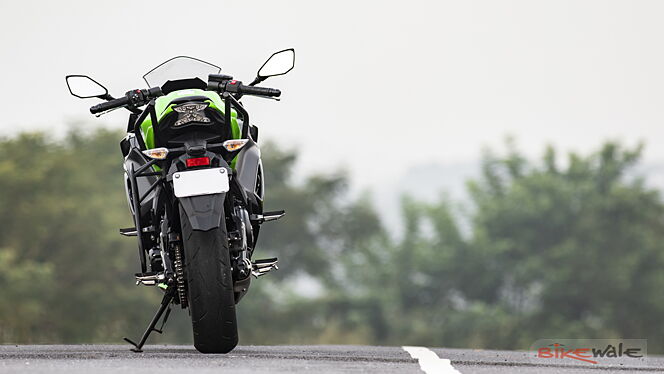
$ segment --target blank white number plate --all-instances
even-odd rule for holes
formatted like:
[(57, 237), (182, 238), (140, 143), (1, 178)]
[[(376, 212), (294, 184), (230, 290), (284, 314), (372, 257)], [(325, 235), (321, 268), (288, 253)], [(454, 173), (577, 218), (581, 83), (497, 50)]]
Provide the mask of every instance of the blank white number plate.
[(173, 175), (173, 184), (176, 197), (185, 197), (221, 193), (229, 191), (229, 182), (228, 173), (225, 168), (214, 168), (212, 169), (205, 169), (192, 171), (178, 172)]

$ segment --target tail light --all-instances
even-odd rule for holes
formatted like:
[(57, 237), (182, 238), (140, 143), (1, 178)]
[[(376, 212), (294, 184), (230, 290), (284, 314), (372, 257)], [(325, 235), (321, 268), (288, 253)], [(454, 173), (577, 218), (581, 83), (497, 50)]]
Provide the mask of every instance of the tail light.
[(210, 165), (210, 158), (208, 157), (200, 157), (198, 158), (192, 158), (186, 159), (186, 165), (188, 168), (193, 167), (202, 166), (206, 166)]

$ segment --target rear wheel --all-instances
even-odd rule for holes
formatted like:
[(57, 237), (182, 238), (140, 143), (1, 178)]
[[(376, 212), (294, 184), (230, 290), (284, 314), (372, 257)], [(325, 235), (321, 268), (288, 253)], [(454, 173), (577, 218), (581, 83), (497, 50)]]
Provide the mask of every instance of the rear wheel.
[(229, 250), (226, 229), (222, 219), (220, 227), (207, 231), (197, 231), (193, 230), (189, 221), (181, 208), (180, 213), (185, 259), (185, 268), (188, 286), (189, 305), (192, 321), (194, 345), (198, 351), (205, 353), (228, 353), (238, 344), (238, 337), (234, 295)]

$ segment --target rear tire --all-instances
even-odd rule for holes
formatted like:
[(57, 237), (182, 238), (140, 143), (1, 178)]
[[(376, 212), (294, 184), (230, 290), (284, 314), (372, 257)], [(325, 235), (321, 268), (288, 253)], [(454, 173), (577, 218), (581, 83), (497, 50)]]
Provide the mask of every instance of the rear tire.
[(185, 262), (185, 269), (188, 286), (189, 307), (192, 321), (194, 345), (197, 350), (203, 353), (229, 353), (238, 343), (238, 337), (235, 304), (227, 233), (223, 218), (220, 227), (206, 231), (194, 231), (182, 208), (180, 208), (180, 216), (182, 231)]

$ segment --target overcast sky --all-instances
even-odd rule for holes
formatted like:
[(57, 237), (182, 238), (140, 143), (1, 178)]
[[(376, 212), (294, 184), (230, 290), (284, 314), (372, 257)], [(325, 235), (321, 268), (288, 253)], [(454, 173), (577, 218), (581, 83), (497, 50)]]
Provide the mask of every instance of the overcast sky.
[(126, 127), (126, 114), (119, 110), (98, 120), (86, 111), (95, 102), (73, 99), (66, 90), (64, 75), (72, 73), (90, 74), (107, 85), (114, 95), (145, 86), (140, 77), (151, 68), (169, 57), (185, 54), (214, 62), (238, 79), (250, 81), (265, 58), (274, 51), (294, 46), (297, 54), (296, 68), (288, 75), (268, 80), (263, 85), (282, 88), (283, 100), (279, 102), (250, 98), (244, 100), (263, 137), (301, 150), (300, 173), (347, 167), (357, 188), (382, 189), (405, 174), (410, 165), (473, 165), (483, 146), (499, 146), (507, 133), (513, 135), (524, 152), (537, 156), (548, 142), (567, 150), (589, 151), (607, 139), (621, 139), (631, 145), (642, 139), (647, 142), (646, 160), (656, 162), (664, 158), (664, 52), (664, 1), (534, 1), (271, 1), (1, 1), (0, 5), (1, 105), (3, 109), (0, 133), (5, 135), (21, 130), (51, 128), (62, 133), (68, 121), (81, 119), (118, 128)]

